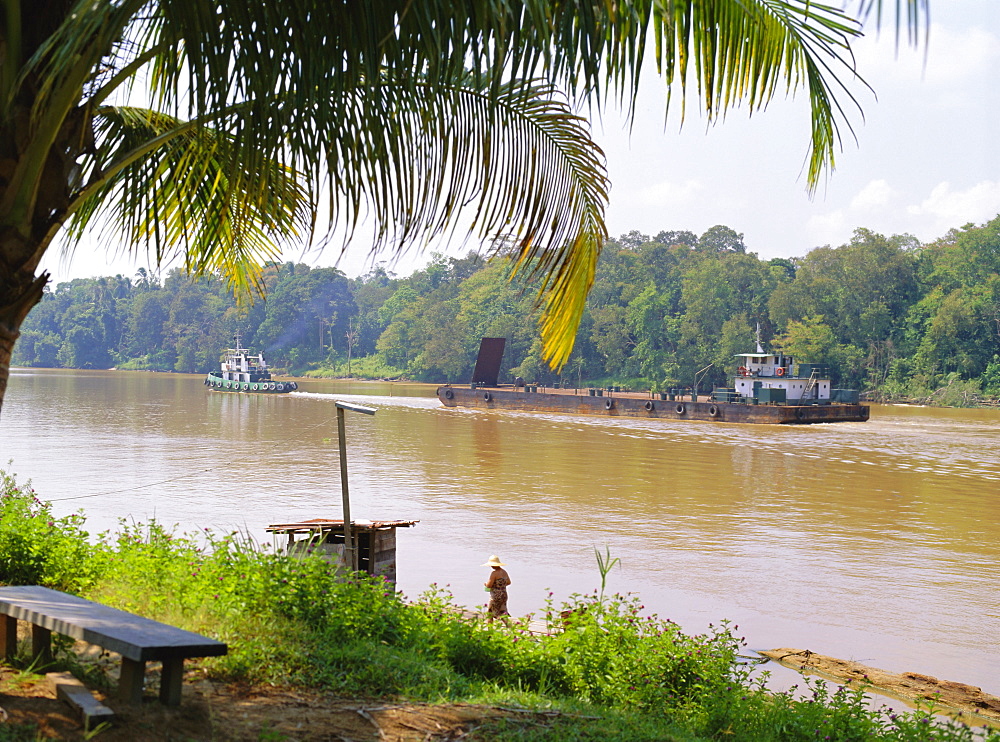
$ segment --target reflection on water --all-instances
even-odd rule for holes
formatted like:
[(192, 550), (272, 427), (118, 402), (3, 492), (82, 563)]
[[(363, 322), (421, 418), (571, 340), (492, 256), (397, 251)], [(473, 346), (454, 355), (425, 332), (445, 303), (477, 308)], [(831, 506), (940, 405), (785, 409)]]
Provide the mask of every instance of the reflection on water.
[(291, 395), (257, 397), (206, 392), (197, 377), (159, 374), (20, 370), (13, 373), (0, 424), (0, 457), (65, 513), (83, 507), (94, 530), (113, 527), (120, 517), (178, 523), (183, 528), (240, 528), (263, 540), (268, 522), (341, 515), (334, 396), (379, 408), (375, 417), (347, 413), (352, 510), (355, 517), (420, 519), (418, 527), (399, 534), (400, 586), (412, 596), (432, 582), (450, 585), (461, 603), (480, 604), (485, 556), (498, 552), (510, 566), (512, 610), (523, 613), (541, 607), (550, 588), (558, 597), (594, 589), (599, 579), (592, 549), (607, 545), (623, 565), (608, 578), (612, 589), (638, 592), (647, 606), (695, 631), (725, 616), (739, 624), (751, 647), (801, 646), (897, 671), (918, 671), (1000, 690), (1000, 565), (1000, 437), (998, 412), (876, 407), (870, 422), (791, 427), (609, 419), (444, 409), (427, 386), (307, 381)]

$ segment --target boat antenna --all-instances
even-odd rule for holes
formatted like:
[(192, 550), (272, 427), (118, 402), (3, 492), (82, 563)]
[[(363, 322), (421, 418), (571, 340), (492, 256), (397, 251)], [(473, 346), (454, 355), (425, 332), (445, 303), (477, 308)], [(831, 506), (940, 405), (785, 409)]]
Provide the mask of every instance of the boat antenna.
[(759, 320), (756, 324), (756, 352), (759, 354), (763, 354), (764, 352), (761, 341), (761, 330)]

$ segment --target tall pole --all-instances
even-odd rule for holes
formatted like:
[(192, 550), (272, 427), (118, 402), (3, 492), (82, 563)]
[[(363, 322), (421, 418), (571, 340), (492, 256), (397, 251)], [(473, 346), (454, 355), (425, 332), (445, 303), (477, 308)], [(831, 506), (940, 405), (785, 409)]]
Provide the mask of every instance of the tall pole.
[(376, 410), (372, 408), (336, 401), (339, 448), (340, 470), (342, 489), (343, 514), (345, 541), (345, 551), (349, 567), (353, 571), (357, 571), (359, 567), (357, 551), (354, 540), (353, 527), (350, 512), (350, 506), (347, 459), (345, 413), (346, 409), (374, 416)]
[(357, 571), (358, 566), (356, 549), (354, 545), (352, 521), (350, 513), (350, 505), (347, 460), (345, 414), (344, 409), (338, 403), (337, 408), (338, 438), (339, 442), (340, 477), (341, 481), (346, 556), (348, 565), (351, 571)]

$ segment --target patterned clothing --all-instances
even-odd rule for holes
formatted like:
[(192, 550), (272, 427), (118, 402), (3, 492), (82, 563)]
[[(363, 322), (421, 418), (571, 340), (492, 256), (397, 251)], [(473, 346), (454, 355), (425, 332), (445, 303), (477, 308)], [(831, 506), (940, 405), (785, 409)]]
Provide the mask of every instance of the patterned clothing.
[(508, 616), (507, 603), (508, 602), (507, 587), (509, 580), (503, 577), (496, 577), (490, 590), (490, 600), (488, 608), (488, 612), (492, 617)]

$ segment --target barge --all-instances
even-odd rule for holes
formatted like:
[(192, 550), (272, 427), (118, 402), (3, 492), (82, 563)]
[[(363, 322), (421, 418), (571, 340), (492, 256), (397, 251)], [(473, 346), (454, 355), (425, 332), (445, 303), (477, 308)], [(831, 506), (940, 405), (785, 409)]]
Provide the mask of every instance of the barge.
[(497, 384), (504, 339), (484, 338), (471, 384), (462, 386), (446, 385), (437, 388), (437, 397), (447, 407), (656, 419), (765, 424), (799, 424), (868, 421), (870, 406), (860, 403), (857, 390), (833, 389), (828, 368), (814, 364), (795, 363), (791, 356), (759, 351), (737, 355), (739, 365), (731, 387), (717, 388), (708, 396), (689, 389), (664, 392), (638, 392), (609, 388), (601, 389), (553, 388), (516, 382), (510, 385)]

